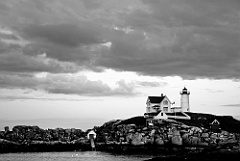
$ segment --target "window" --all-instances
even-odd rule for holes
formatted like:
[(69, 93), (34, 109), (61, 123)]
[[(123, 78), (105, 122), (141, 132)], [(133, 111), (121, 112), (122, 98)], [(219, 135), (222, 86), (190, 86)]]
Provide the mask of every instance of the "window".
[(168, 101), (166, 99), (163, 103), (164, 105), (168, 105)]
[(154, 105), (153, 108), (155, 109), (159, 109), (161, 107), (158, 105)]
[(168, 107), (163, 107), (163, 111), (168, 111)]

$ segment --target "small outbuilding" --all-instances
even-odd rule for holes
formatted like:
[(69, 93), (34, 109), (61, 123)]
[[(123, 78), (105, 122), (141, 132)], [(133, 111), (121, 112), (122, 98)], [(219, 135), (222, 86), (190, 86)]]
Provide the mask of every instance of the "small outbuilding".
[(96, 137), (96, 132), (95, 134), (94, 130), (92, 130), (87, 134), (87, 138), (90, 139), (95, 139)]
[(210, 128), (212, 131), (216, 131), (216, 132), (220, 130), (220, 122), (216, 119), (211, 123), (210, 124)]

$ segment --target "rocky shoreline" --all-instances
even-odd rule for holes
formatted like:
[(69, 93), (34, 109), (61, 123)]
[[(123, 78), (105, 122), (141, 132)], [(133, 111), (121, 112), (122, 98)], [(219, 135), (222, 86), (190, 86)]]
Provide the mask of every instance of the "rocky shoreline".
[[(99, 127), (93, 127), (97, 135), (95, 141), (96, 149), (100, 151), (106, 151), (118, 153), (135, 153), (170, 154), (184, 154), (214, 152), (222, 152), (226, 151), (229, 152), (240, 153), (240, 134), (226, 131), (222, 129), (217, 132), (203, 127), (191, 126), (187, 125), (175, 120), (160, 120), (155, 122), (154, 126), (146, 126), (144, 118), (140, 118), (136, 117), (131, 120), (117, 120), (108, 122)], [(64, 129), (60, 128), (54, 129), (42, 129), (37, 126), (14, 126), (12, 130), (2, 131), (0, 133), (0, 153), (13, 152), (61, 151), (77, 151), (92, 150), (87, 135), (90, 130), (84, 131), (80, 129)]]

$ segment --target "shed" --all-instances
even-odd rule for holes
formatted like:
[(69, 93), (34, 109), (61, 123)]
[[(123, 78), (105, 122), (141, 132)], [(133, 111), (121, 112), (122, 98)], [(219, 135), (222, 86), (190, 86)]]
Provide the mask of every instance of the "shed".
[(210, 124), (210, 129), (214, 131), (219, 131), (220, 129), (220, 122), (216, 119), (211, 123)]
[(95, 134), (94, 130), (91, 130), (87, 135), (88, 139), (95, 139), (96, 137), (96, 132)]

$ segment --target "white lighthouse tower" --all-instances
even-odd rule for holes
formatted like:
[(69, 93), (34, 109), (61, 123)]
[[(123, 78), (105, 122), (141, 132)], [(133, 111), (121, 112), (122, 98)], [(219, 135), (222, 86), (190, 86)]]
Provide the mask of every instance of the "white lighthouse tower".
[(182, 91), (181, 93), (180, 91), (181, 97), (181, 106), (182, 112), (189, 112), (190, 111), (189, 102), (189, 97), (190, 93), (185, 86)]

